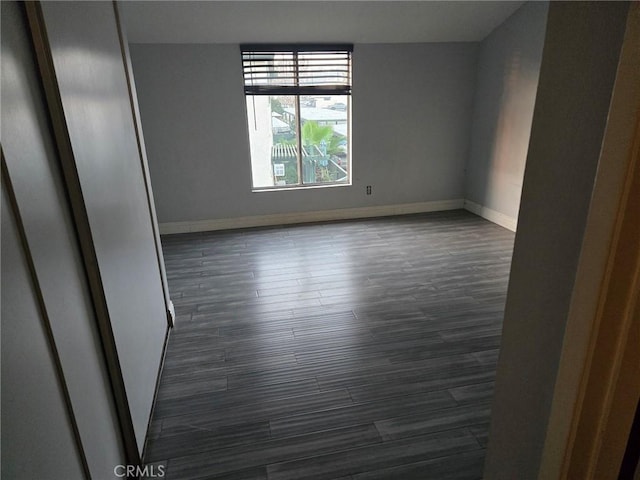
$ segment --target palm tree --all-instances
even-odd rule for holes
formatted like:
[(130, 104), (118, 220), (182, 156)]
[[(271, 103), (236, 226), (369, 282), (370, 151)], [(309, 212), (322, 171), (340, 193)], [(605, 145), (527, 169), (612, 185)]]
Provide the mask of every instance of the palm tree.
[[(306, 147), (309, 157), (306, 157), (303, 168), (303, 176), (305, 180), (314, 182), (321, 181), (328, 181), (329, 175), (327, 167), (326, 148), (333, 134), (333, 127), (329, 126), (321, 126), (315, 121), (308, 121), (303, 124), (301, 131), (302, 143)], [(322, 152), (321, 156), (316, 155), (316, 148), (324, 144), (324, 149), (317, 149)]]
[(302, 134), (302, 143), (306, 146), (319, 146), (323, 140), (324, 140), (328, 146), (333, 135), (333, 126), (321, 126), (315, 121), (306, 121), (302, 127), (301, 136)]
[(327, 153), (330, 155), (338, 155), (345, 152), (343, 143), (345, 139), (341, 136), (333, 135), (329, 140), (327, 144)]

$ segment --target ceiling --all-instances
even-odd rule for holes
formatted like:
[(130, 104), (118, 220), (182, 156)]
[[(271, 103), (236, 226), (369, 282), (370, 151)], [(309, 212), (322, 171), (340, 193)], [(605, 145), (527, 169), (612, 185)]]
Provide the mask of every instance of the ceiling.
[(119, 2), (130, 43), (273, 43), (290, 42), (407, 43), (440, 42), (465, 42), (482, 40), (521, 6), (524, 1), (326, 1), (300, 0), (278, 1), (127, 1)]

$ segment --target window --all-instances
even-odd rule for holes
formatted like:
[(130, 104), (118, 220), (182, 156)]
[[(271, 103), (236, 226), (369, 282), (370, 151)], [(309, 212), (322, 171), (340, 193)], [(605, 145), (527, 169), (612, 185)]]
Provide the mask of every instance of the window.
[(350, 184), (351, 53), (352, 45), (241, 45), (252, 170), (253, 189), (261, 189), (346, 184)]

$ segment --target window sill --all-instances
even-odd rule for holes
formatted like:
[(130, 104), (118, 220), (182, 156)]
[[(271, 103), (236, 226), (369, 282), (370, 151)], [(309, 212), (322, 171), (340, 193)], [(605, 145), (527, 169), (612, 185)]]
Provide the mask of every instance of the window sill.
[(352, 186), (352, 183), (336, 183), (332, 184), (318, 184), (306, 185), (284, 186), (265, 187), (257, 188), (252, 188), (252, 193), (272, 192), (277, 191), (277, 192), (290, 191), (308, 190), (329, 188), (342, 187), (348, 187)]

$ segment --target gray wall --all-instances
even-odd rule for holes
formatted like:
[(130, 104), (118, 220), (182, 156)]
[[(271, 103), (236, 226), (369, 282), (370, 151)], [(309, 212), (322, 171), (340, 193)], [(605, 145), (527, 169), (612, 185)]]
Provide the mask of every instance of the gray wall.
[(585, 228), (625, 26), (628, 2), (551, 2), (526, 167), (507, 300), (484, 478), (500, 480), (516, 478), (525, 480), (538, 478), (542, 452), (549, 425), (549, 417), (569, 310)]
[(470, 150), (468, 159), (465, 185), (466, 199), (507, 216), (515, 221), (518, 215), (523, 178), (539, 75), (548, 6), (547, 2), (529, 2), (523, 6), (504, 23), (497, 28), (481, 43), (479, 55)]
[[(467, 158), (475, 77), (476, 44), (355, 45), (353, 65), (353, 186), (280, 192), (252, 192), (246, 115), (239, 45), (130, 45), (159, 222), (180, 222), (282, 213), (338, 209), (458, 199), (464, 198), (464, 166)], [(373, 195), (365, 196), (365, 185), (373, 185)]]

